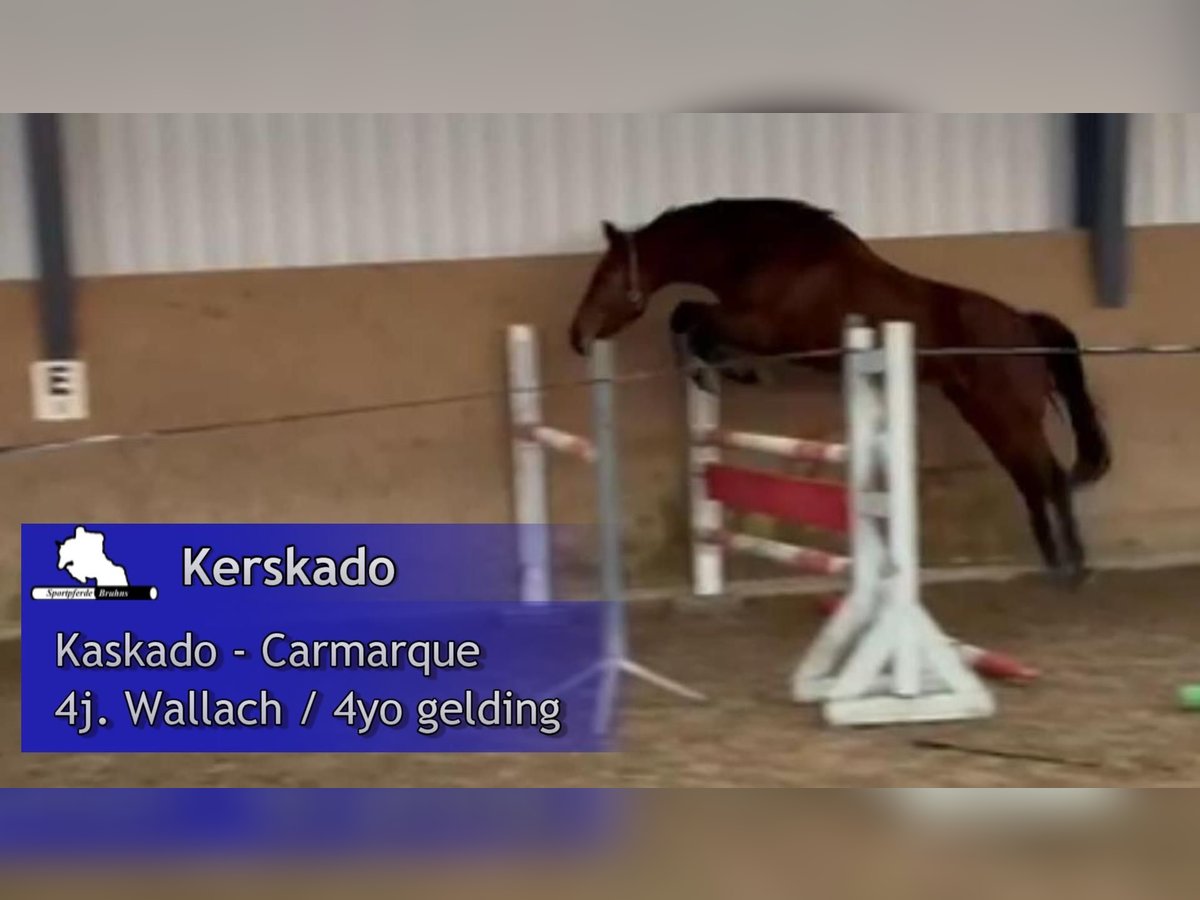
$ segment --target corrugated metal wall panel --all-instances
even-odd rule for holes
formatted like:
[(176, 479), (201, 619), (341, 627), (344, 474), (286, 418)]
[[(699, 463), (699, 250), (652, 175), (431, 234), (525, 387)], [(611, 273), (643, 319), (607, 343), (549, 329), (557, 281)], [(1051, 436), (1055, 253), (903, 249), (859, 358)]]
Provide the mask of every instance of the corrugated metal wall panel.
[(0, 279), (23, 279), (32, 277), (36, 271), (32, 235), (32, 217), (26, 173), (25, 152), (21, 118), (20, 114), (0, 113)]
[(1137, 114), (1132, 117), (1130, 156), (1130, 221), (1137, 225), (1169, 224), (1200, 221), (1200, 113), (1165, 113), (1161, 114)]
[(868, 236), (922, 235), (1054, 228), (1068, 223), (1069, 160), (1066, 128), (1059, 118), (1041, 115), (836, 114), (681, 114), (75, 115), (66, 120), (80, 271), (97, 273), (311, 265), (573, 252), (597, 248), (602, 217), (626, 224), (643, 223), (667, 206), (718, 196), (777, 195), (804, 198), (837, 209), (849, 224)]
[[(805, 198), (836, 209), (867, 236), (951, 234), (1064, 227), (1069, 221), (1069, 148), (1064, 120), (1044, 115), (870, 114), (676, 114), (71, 115), (64, 118), (77, 263), (84, 274), (284, 266), (572, 252), (597, 248), (600, 218), (639, 224), (669, 205), (719, 195), (773, 194)], [(1136, 114), (1132, 123), (1130, 217), (1138, 225), (1200, 221), (1200, 113)], [(34, 265), (20, 116), (0, 113), (0, 278), (30, 278)]]

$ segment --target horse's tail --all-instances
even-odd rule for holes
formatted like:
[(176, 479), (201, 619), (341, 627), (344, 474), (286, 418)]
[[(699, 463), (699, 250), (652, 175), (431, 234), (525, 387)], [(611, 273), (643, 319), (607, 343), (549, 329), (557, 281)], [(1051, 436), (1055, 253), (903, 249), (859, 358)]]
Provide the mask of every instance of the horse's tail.
[[(1087, 386), (1081, 355), (1074, 352), (1047, 355), (1047, 359), (1054, 381), (1055, 389), (1065, 402), (1076, 441), (1076, 461), (1071, 475), (1074, 485), (1085, 485), (1099, 481), (1111, 467), (1111, 450), (1109, 440)], [(1043, 313), (1026, 313), (1041, 345), (1071, 351), (1079, 350), (1079, 343), (1074, 333), (1057, 318)]]

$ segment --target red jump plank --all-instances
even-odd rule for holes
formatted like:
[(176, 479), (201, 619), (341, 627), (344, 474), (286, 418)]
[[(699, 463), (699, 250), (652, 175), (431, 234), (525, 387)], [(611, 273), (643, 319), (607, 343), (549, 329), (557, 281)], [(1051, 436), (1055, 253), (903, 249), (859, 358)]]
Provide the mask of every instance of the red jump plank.
[(706, 489), (710, 498), (738, 511), (756, 513), (844, 534), (849, 531), (849, 513), (845, 486), (840, 483), (801, 479), (723, 465), (710, 465), (705, 470)]

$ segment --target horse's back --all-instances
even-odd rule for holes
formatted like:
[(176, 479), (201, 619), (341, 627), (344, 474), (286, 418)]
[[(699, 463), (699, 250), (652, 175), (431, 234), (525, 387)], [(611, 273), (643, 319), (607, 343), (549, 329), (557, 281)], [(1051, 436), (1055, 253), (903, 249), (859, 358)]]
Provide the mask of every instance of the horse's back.
[(848, 317), (859, 317), (872, 326), (892, 319), (912, 322), (920, 347), (1030, 345), (1037, 336), (1025, 314), (990, 295), (920, 276), (889, 262), (828, 210), (797, 200), (773, 198), (720, 198), (664, 214), (660, 221), (672, 221), (680, 228), (673, 237), (700, 242), (722, 260), (712, 287), (723, 304), (754, 312), (763, 322), (756, 351), (796, 351), (837, 344)]

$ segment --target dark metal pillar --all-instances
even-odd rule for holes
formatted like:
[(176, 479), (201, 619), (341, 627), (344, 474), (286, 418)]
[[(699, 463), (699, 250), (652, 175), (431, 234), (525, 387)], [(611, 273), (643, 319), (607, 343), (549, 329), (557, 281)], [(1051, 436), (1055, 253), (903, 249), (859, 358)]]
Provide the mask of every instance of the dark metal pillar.
[(1128, 114), (1075, 114), (1074, 119), (1075, 161), (1075, 225), (1089, 232), (1090, 253), (1098, 298), (1101, 306), (1122, 307), (1126, 304), (1130, 277), (1130, 258), (1126, 208), (1128, 161)]
[(32, 200), (40, 280), (39, 291), (43, 358), (49, 360), (70, 360), (76, 357), (76, 341), (74, 317), (74, 301), (75, 287), (70, 258), (59, 118), (57, 114), (37, 113), (24, 115), (28, 175)]

